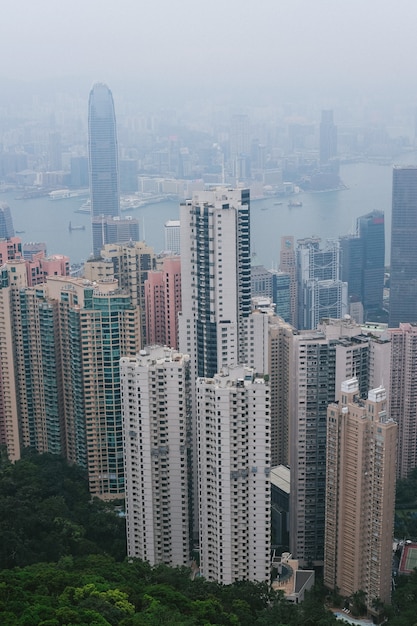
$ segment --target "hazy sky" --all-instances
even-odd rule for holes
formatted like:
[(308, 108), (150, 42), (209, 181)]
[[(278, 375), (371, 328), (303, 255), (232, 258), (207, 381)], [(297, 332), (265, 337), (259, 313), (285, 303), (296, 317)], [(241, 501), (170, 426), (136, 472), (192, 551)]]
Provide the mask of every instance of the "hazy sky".
[(283, 90), (295, 88), (322, 90), (331, 95), (333, 90), (354, 88), (365, 91), (407, 89), (413, 98), (416, 91), (417, 39), (415, 33), (417, 18), (417, 0), (244, 0), (70, 0), (24, 0), (18, 1), (3, 0), (0, 23), (0, 77), (33, 80), (80, 76), (88, 80), (147, 82), (193, 88), (203, 86), (240, 85), (249, 90), (259, 86), (269, 86)]

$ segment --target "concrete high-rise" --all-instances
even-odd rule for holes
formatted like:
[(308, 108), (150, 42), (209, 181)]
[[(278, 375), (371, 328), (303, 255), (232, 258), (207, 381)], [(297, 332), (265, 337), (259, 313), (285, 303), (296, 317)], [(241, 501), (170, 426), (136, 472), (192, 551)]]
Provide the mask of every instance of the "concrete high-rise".
[[(115, 113), (112, 93), (106, 84), (96, 82), (90, 92), (88, 110), (88, 139), (91, 216), (93, 221), (97, 218), (120, 217), (119, 181), (118, 164), (118, 148)], [(112, 243), (116, 240), (106, 239), (105, 243)], [(96, 247), (93, 251), (96, 255), (100, 250)]]
[(181, 309), (181, 262), (179, 256), (163, 258), (162, 269), (149, 271), (145, 286), (146, 328), (147, 345), (165, 345), (172, 348), (177, 348), (178, 342), (178, 314)]
[(19, 458), (21, 448), (30, 446), (39, 451), (61, 454), (71, 461), (87, 469), (91, 494), (108, 499), (121, 497), (124, 493), (124, 479), (119, 362), (121, 355), (135, 355), (140, 348), (139, 310), (131, 304), (129, 294), (120, 290), (117, 281), (109, 279), (93, 284), (83, 279), (76, 279), (65, 276), (49, 276), (44, 283), (28, 287), (27, 264), (24, 260), (12, 260), (2, 267), (0, 290), (0, 324), (3, 331), (0, 340), (0, 383), (3, 393), (0, 403), (0, 439), (5, 442), (10, 459)]
[(367, 608), (372, 612), (374, 600), (378, 599), (384, 603), (390, 603), (392, 570), (392, 546), (395, 500), (395, 474), (397, 439), (397, 424), (389, 417), (385, 389), (381, 387), (369, 391), (366, 401), (360, 398), (358, 380), (354, 378), (342, 383), (338, 402), (330, 404), (327, 410), (327, 456), (324, 582), (326, 586), (336, 590), (346, 598), (360, 590), (365, 592)]
[(360, 397), (365, 397), (368, 389), (378, 386), (381, 381), (382, 363), (389, 363), (390, 342), (382, 338), (365, 335), (361, 327), (348, 319), (327, 321), (314, 331), (305, 331), (292, 335), (289, 356), (289, 378), (291, 382), (289, 393), (289, 414), (291, 485), (290, 510), (290, 552), (303, 563), (323, 564), (324, 554), (326, 455), (326, 426), (327, 406), (336, 399), (337, 391), (344, 380), (354, 377), (358, 380)]
[[(363, 241), (356, 235), (348, 235), (340, 238), (341, 264), (341, 278), (348, 286), (348, 303), (349, 313), (355, 318), (358, 323), (364, 322), (363, 301), (363, 279), (364, 257)], [(352, 308), (360, 311), (359, 319), (351, 314)]]
[(245, 362), (246, 338), (246, 320), (251, 311), (250, 202), (249, 189), (228, 190), (224, 187), (211, 191), (196, 193), (192, 200), (186, 201), (180, 208), (181, 236), (182, 308), (179, 323), (180, 351), (191, 355), (193, 376), (212, 376), (226, 366)]
[(289, 323), (291, 316), (291, 279), (290, 275), (284, 272), (272, 269), (267, 271), (263, 266), (252, 266), (251, 271), (251, 289), (253, 297), (261, 296), (271, 299), (275, 306), (276, 314)]
[(348, 285), (340, 279), (340, 245), (338, 241), (327, 241), (324, 247), (320, 248), (320, 238), (308, 238), (297, 241), (297, 252), (298, 310), (298, 329), (314, 329), (323, 318), (341, 319), (347, 312), (347, 295)]
[(141, 331), (141, 343), (142, 347), (147, 344), (146, 327), (145, 284), (149, 271), (156, 269), (156, 260), (153, 248), (142, 241), (122, 244), (106, 244), (101, 250), (101, 258), (90, 259), (84, 266), (85, 277), (92, 281), (114, 278), (118, 281), (120, 288), (125, 289), (129, 295), (133, 306), (140, 308)]
[(412, 470), (417, 467), (417, 416), (416, 412), (417, 402), (417, 390), (415, 382), (417, 378), (417, 324), (401, 323), (398, 329), (388, 329), (391, 340), (391, 345), (389, 413), (392, 418), (398, 423), (398, 450), (397, 477), (402, 479), (407, 477)]
[(70, 461), (77, 462), (84, 457), (84, 463), (88, 472), (90, 492), (105, 499), (121, 498), (124, 494), (124, 472), (122, 430), (122, 411), (120, 391), (120, 357), (133, 356), (140, 350), (139, 311), (132, 304), (128, 293), (119, 289), (118, 280), (107, 280), (94, 284), (89, 283), (83, 279), (71, 279), (62, 277), (50, 277), (47, 281), (47, 299), (59, 302), (59, 345), (62, 379), (65, 383), (63, 391), (65, 430), (64, 454)]
[(137, 356), (121, 359), (121, 390), (123, 406), (123, 431), (125, 456), (127, 544), (129, 557), (137, 557), (154, 565), (162, 563), (172, 566), (187, 566), (190, 559), (190, 539), (188, 485), (189, 458), (190, 398), (189, 357), (180, 354), (173, 350), (159, 346), (154, 346), (141, 351)]
[(398, 327), (401, 322), (417, 323), (417, 250), (416, 246), (417, 234), (417, 166), (395, 166), (393, 170), (391, 241), (390, 303), (389, 314), (389, 327)]
[(270, 402), (269, 386), (263, 377), (257, 377), (253, 369), (239, 366), (227, 369), (211, 378), (198, 378), (197, 383), (198, 485), (199, 532), (200, 538), (200, 571), (206, 579), (228, 584), (241, 580), (270, 582), (270, 548), (271, 522), (270, 451), (271, 445)]
[(297, 266), (296, 255), (294, 245), (294, 236), (286, 236), (281, 238), (280, 259), (280, 271), (287, 273), (290, 277), (290, 315), (289, 322), (295, 327), (297, 327), (298, 321), (298, 294), (297, 271)]
[(180, 254), (180, 220), (168, 220), (164, 226), (164, 231), (165, 251), (172, 254)]
[[(236, 189), (218, 188), (214, 190), (196, 192), (191, 200), (187, 200), (180, 208), (181, 240), (181, 274), (182, 306), (178, 323), (180, 352), (190, 355), (190, 366), (193, 396), (193, 414), (196, 415), (196, 377), (212, 377), (224, 367), (245, 363), (247, 350), (247, 319), (251, 312), (250, 202), (249, 189)], [(192, 424), (193, 454), (193, 532), (196, 540), (198, 536), (197, 450), (198, 446), (195, 419)]]
[[(292, 336), (295, 331), (293, 327), (275, 314), (273, 307), (257, 307), (248, 318), (248, 345), (246, 363), (257, 372), (262, 372), (269, 377), (271, 416), (271, 460), (273, 467), (280, 464), (289, 465), (289, 412), (290, 366), (289, 359)], [(253, 298), (255, 304), (257, 299)]]

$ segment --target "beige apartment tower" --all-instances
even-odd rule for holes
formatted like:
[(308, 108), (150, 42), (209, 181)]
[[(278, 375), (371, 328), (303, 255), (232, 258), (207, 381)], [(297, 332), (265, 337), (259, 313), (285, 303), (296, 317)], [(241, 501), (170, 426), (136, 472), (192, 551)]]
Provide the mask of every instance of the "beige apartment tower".
[(339, 402), (330, 404), (327, 411), (327, 455), (324, 582), (331, 589), (338, 589), (342, 596), (347, 597), (360, 590), (365, 592), (367, 608), (371, 610), (376, 599), (389, 604), (391, 593), (391, 575), (392, 545), (395, 499), (395, 476), (397, 433), (397, 424), (388, 417), (385, 388), (381, 387), (369, 391), (367, 400), (359, 399), (359, 385), (356, 377), (342, 382)]

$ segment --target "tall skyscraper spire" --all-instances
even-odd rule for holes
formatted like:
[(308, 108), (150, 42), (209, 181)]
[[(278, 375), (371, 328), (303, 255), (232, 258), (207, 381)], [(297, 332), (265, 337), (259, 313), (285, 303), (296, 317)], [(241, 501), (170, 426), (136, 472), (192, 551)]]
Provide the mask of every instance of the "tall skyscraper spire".
[(89, 160), (90, 176), (91, 210), (92, 217), (109, 216), (114, 217), (120, 215), (119, 198), (118, 165), (118, 151), (115, 114), (112, 92), (104, 83), (95, 83), (91, 89), (89, 99), (88, 124)]
[(94, 256), (98, 256), (103, 246), (108, 243), (137, 241), (139, 237), (138, 221), (130, 217), (121, 219), (120, 212), (118, 150), (115, 113), (112, 94), (109, 88), (104, 83), (96, 83), (91, 90), (89, 100), (89, 117), (88, 121), (89, 135), (89, 159), (93, 252)]

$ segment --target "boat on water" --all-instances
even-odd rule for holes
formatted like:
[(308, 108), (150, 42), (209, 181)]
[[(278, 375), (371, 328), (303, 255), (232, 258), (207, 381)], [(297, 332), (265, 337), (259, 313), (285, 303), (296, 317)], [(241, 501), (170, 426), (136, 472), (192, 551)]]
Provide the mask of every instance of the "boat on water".
[(297, 207), (302, 207), (303, 205), (304, 204), (300, 201), (291, 201), (288, 203), (288, 207), (290, 208)]
[(80, 195), (78, 191), (74, 191), (67, 189), (59, 189), (61, 190), (55, 190), (48, 193), (49, 197), (52, 201), (66, 199), (70, 198), (77, 197)]
[(23, 234), (26, 232), (23, 230), (16, 230), (16, 232), (15, 230), (16, 234)]
[(69, 232), (75, 231), (79, 231), (83, 230), (84, 232), (85, 228), (85, 225), (80, 225), (72, 226), (72, 224), (70, 220), (68, 228)]
[(275, 201), (274, 206), (280, 206), (284, 203), (280, 202), (276, 202)]
[(89, 199), (82, 204), (78, 210), (75, 211), (78, 213), (90, 213), (91, 211), (91, 200)]

